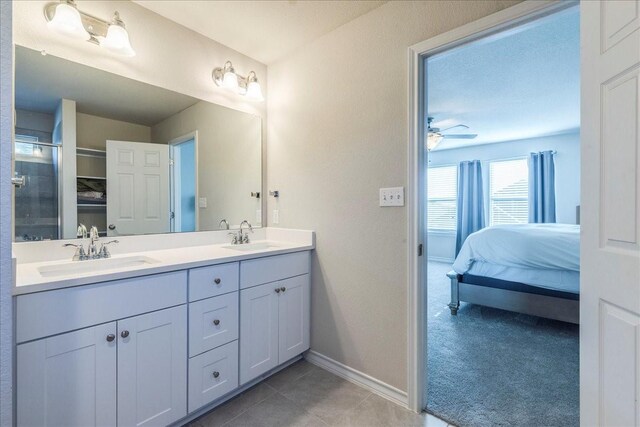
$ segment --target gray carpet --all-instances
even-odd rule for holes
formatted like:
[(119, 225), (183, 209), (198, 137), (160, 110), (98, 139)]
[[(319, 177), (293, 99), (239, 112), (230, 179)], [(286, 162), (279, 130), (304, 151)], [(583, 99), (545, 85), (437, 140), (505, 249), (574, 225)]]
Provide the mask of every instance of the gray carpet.
[(445, 274), (450, 270), (450, 264), (430, 262), (428, 274), (428, 400), (427, 411), (459, 426), (579, 426), (579, 331), (577, 325), (463, 303), (457, 316), (451, 316), (447, 304), (449, 300), (449, 281)]

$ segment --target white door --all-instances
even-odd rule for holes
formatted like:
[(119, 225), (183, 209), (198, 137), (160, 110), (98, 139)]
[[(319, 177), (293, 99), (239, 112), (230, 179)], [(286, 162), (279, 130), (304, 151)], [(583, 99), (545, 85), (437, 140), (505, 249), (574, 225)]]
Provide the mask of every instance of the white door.
[(244, 384), (278, 365), (278, 304), (280, 283), (276, 282), (246, 289), (240, 291), (240, 384)]
[(116, 324), (113, 322), (23, 344), (17, 345), (17, 426), (114, 426), (116, 422)]
[(279, 363), (283, 363), (307, 350), (310, 344), (309, 330), (310, 306), (309, 274), (280, 281), (281, 291), (279, 301)]
[(117, 422), (118, 426), (161, 426), (168, 425), (186, 415), (187, 399), (187, 316), (185, 305), (118, 321), (118, 374), (118, 413)]
[(581, 223), (581, 284), (580, 389), (581, 425), (640, 426), (640, 118), (640, 0), (624, 0), (620, 1), (581, 1), (582, 74), (581, 161), (582, 178), (581, 191), (582, 218)]
[(122, 141), (106, 141), (107, 151), (107, 232), (109, 236), (140, 234), (162, 233), (170, 231), (169, 174), (169, 145)]

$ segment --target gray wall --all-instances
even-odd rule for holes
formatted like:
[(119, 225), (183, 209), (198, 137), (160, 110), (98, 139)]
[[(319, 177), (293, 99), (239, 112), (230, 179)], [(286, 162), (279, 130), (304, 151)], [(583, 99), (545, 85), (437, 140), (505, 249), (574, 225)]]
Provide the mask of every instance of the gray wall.
[(151, 142), (151, 128), (147, 126), (101, 117), (84, 113), (76, 112), (76, 119), (77, 146), (87, 148), (106, 150), (106, 140), (117, 140), (139, 142)]
[[(483, 183), (485, 187), (485, 199), (488, 191), (488, 180), (489, 166), (487, 162), (491, 160), (519, 157), (526, 157), (530, 152), (548, 150), (556, 150), (555, 164), (556, 170), (556, 187), (557, 223), (576, 224), (576, 206), (580, 204), (580, 140), (579, 131), (568, 134), (483, 145), (472, 147), (447, 150), (435, 150), (430, 153), (430, 167), (442, 165), (454, 165), (464, 160), (481, 160), (483, 164)], [(429, 232), (427, 242), (427, 253), (430, 259), (453, 261), (455, 253), (455, 232)]]
[(0, 1), (0, 426), (11, 426), (13, 422), (13, 347), (12, 304), (13, 270), (11, 256), (12, 226), (12, 187), (10, 180), (12, 173), (12, 146), (13, 124), (13, 77), (12, 14), (12, 1)]
[(491, 1), (417, 2), (392, 1), (332, 31), (269, 67), (267, 183), (269, 188), (281, 190), (278, 201), (269, 198), (269, 211), (279, 208), (280, 226), (316, 230), (317, 243), (312, 266), (312, 349), (402, 390), (406, 390), (407, 288), (406, 208), (379, 208), (378, 188), (390, 186), (407, 186), (407, 47), (500, 10), (517, 2)]

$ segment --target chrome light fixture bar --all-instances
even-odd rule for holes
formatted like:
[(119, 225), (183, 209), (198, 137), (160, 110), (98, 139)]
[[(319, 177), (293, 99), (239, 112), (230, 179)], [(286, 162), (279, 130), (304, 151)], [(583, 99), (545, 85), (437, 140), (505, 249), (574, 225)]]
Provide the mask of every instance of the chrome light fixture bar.
[(212, 72), (212, 78), (216, 85), (228, 89), (253, 101), (265, 101), (255, 72), (251, 71), (246, 77), (236, 74), (231, 62), (227, 61), (223, 67), (214, 68)]
[(128, 33), (123, 22), (120, 18), (119, 14), (116, 10), (111, 21), (106, 21), (78, 10), (75, 0), (61, 0), (56, 3), (50, 3), (45, 6), (44, 13), (49, 28), (59, 33), (95, 44), (117, 54), (130, 57), (135, 56), (135, 52), (131, 46)]

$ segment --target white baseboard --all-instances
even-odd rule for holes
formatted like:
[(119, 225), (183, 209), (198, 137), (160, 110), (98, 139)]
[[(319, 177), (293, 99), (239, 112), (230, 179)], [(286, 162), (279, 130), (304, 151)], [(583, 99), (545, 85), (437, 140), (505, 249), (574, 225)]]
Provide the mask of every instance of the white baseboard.
[(335, 374), (376, 394), (406, 408), (408, 407), (408, 400), (407, 393), (368, 375), (352, 368), (314, 351), (310, 350), (304, 356), (307, 361)]
[(443, 257), (438, 257), (428, 256), (428, 261), (432, 261), (439, 262), (449, 263), (453, 264), (454, 260), (454, 259)]

